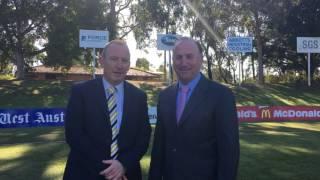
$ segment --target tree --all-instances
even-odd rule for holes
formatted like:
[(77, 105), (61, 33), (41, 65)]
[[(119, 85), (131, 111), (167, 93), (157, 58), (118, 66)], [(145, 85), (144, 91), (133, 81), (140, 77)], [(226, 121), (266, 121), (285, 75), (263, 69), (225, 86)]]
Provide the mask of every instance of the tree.
[[(316, 0), (300, 0), (296, 5), (291, 8), (288, 14), (285, 25), (280, 30), (281, 33), (287, 37), (287, 47), (285, 55), (288, 60), (289, 58), (289, 63), (287, 67), (290, 69), (296, 69), (305, 71), (307, 76), (307, 60), (306, 55), (294, 53), (296, 50), (296, 37), (319, 37), (320, 27), (319, 21), (320, 15), (319, 10), (320, 12), (320, 2)], [(313, 79), (314, 73), (318, 67), (320, 67), (320, 54), (313, 54), (311, 57), (311, 79)]]
[[(48, 35), (48, 43), (46, 44), (48, 51), (48, 57), (46, 58), (44, 63), (49, 66), (63, 66), (68, 68), (74, 64), (79, 64), (90, 65), (92, 57), (91, 49), (82, 49), (78, 47), (79, 37), (78, 38), (79, 29), (109, 30), (109, 41), (118, 38), (125, 38), (130, 32), (135, 31), (143, 33), (147, 31), (143, 28), (151, 26), (143, 24), (149, 22), (145, 20), (137, 21), (133, 19), (144, 17), (148, 15), (145, 9), (145, 1), (139, 1), (135, 3), (133, 0), (70, 0), (60, 4), (59, 12), (54, 16), (50, 17)], [(140, 34), (136, 37), (141, 37), (145, 38), (144, 34)]]
[[(142, 2), (140, 1), (135, 8), (136, 16), (133, 16), (136, 23), (142, 25), (134, 29), (134, 34), (138, 44), (139, 48), (141, 48), (151, 43), (148, 42), (151, 32), (153, 28), (157, 28), (157, 32), (162, 32), (176, 34), (177, 30), (179, 30), (179, 23), (182, 21), (183, 7), (179, 0), (146, 0)], [(164, 77), (167, 78), (167, 71), (166, 69), (167, 63), (165, 60), (163, 68)], [(170, 76), (173, 77), (173, 75)], [(166, 51), (165, 54), (166, 56)]]
[(159, 72), (163, 72), (164, 66), (163, 68), (163, 64), (159, 65), (159, 66), (157, 70)]
[(201, 0), (199, 1), (194, 0), (190, 1), (186, 1), (186, 8), (187, 10), (184, 28), (190, 31), (191, 36), (199, 40), (200, 43), (204, 52), (204, 56), (207, 63), (206, 66), (207, 73), (209, 78), (213, 80), (213, 67), (216, 62), (217, 65), (217, 69), (220, 74), (219, 75), (223, 81), (228, 82), (229, 80), (227, 71), (225, 71), (223, 66), (227, 66), (226, 59), (228, 58), (228, 54), (225, 51), (223, 40), (224, 39), (229, 27), (233, 25), (234, 18), (230, 12), (230, 1), (220, 0), (221, 1)]
[[(266, 4), (272, 11), (265, 10), (265, 15), (268, 16), (268, 20), (264, 21), (263, 46), (263, 64), (268, 67), (278, 70), (279, 74), (283, 75), (288, 71), (307, 71), (306, 55), (296, 53), (296, 37), (317, 37), (320, 29), (320, 25), (316, 22), (319, 18), (319, 13), (312, 13), (320, 10), (320, 2), (314, 0), (314, 1), (303, 0), (295, 1), (280, 0), (273, 2), (271, 1)], [(314, 54), (311, 63), (311, 75), (313, 76), (315, 70), (320, 64), (318, 54)]]
[(6, 56), (6, 58), (10, 59), (17, 67), (17, 79), (24, 79), (24, 73), (26, 68), (33, 60), (34, 56), (45, 51), (45, 47), (41, 49), (35, 45), (40, 39), (45, 39), (45, 33), (47, 29), (46, 23), (48, 16), (54, 12), (56, 8), (57, 1), (44, 1), (22, 0), (2, 0), (0, 3), (0, 50), (2, 50)]
[[(45, 58), (44, 65), (56, 67), (62, 66), (68, 68), (77, 63), (82, 64), (89, 65), (92, 58), (91, 49), (83, 49), (79, 47), (79, 29), (90, 29), (101, 30), (105, 29), (107, 24), (106, 19), (104, 15), (105, 8), (105, 4), (100, 0), (67, 0), (69, 1), (60, 0), (60, 4), (57, 4), (58, 9), (53, 15), (49, 16), (48, 24), (47, 37), (48, 41), (45, 45), (47, 49), (47, 58)], [(81, 54), (89, 58), (80, 58)], [(90, 61), (86, 60), (90, 58)]]
[[(264, 41), (265, 43), (263, 36), (265, 35), (265, 31), (267, 30), (266, 25), (269, 20), (268, 12), (272, 9), (272, 1), (262, 0), (238, 0), (236, 1), (240, 4), (235, 4), (234, 8), (236, 9), (237, 8), (241, 10), (236, 12), (241, 15), (241, 20), (244, 26), (254, 35), (256, 48), (258, 56), (258, 70), (257, 68), (258, 74), (257, 72), (258, 78), (258, 84), (264, 84), (263, 61), (263, 51)], [(254, 63), (251, 64), (254, 65)]]
[(137, 58), (136, 64), (136, 68), (137, 67), (144, 70), (149, 70), (150, 63), (149, 62), (146, 58)]

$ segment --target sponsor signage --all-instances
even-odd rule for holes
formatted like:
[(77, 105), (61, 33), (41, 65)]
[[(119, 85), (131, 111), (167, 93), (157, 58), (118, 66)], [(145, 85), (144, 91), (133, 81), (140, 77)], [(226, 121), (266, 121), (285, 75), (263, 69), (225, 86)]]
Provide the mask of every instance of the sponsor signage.
[(48, 126), (63, 126), (64, 124), (65, 110), (64, 108), (50, 108), (46, 109), (44, 108), (42, 109), (0, 109), (0, 128), (5, 128), (26, 127)]
[(108, 31), (102, 31), (90, 30), (86, 30), (80, 29), (79, 38), (79, 46), (85, 48), (104, 48), (104, 47), (109, 40), (109, 35)]
[(160, 50), (172, 50), (176, 41), (177, 41), (181, 36), (174, 34), (157, 34), (157, 49)]
[(157, 108), (155, 107), (150, 107), (148, 108), (148, 112), (149, 120), (150, 124), (156, 124), (157, 118)]
[[(320, 106), (241, 106), (237, 108), (237, 112), (238, 118), (240, 122), (252, 122), (275, 121), (307, 121), (320, 120)], [(32, 127), (49, 126), (64, 126), (65, 108), (44, 108), (42, 109), (0, 109), (0, 128)], [(149, 107), (148, 109), (149, 121), (151, 124), (155, 124), (157, 119), (157, 111), (156, 107)]]
[(300, 53), (320, 53), (320, 37), (297, 37), (297, 52)]
[(313, 120), (320, 120), (320, 106), (242, 106), (237, 108), (238, 117), (240, 122), (248, 122), (269, 121), (293, 121), (304, 120), (308, 121)]
[(228, 37), (227, 40), (227, 50), (230, 52), (239, 52), (241, 53), (252, 52), (253, 47), (252, 44), (252, 37)]

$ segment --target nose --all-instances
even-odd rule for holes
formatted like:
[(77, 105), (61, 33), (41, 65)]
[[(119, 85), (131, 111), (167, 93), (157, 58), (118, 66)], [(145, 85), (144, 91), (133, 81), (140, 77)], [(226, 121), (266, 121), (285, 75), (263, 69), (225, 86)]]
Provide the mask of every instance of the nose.
[(186, 65), (187, 64), (187, 60), (186, 56), (182, 56), (180, 63), (180, 65)]
[(123, 64), (124, 63), (118, 62), (116, 64), (116, 68), (118, 69), (122, 69), (124, 67)]

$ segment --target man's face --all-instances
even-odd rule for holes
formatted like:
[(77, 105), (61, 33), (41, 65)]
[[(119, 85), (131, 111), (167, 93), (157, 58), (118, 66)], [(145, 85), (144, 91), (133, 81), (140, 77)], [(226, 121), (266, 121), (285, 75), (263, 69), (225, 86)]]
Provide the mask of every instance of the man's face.
[(126, 75), (130, 67), (130, 56), (129, 51), (125, 45), (117, 44), (110, 44), (107, 50), (105, 58), (101, 57), (100, 60), (101, 65), (104, 69), (104, 77), (107, 81), (113, 85), (117, 85), (123, 81), (124, 81)]
[(200, 71), (200, 70), (202, 63), (202, 57), (199, 51), (197, 46), (193, 41), (189, 40), (183, 40), (175, 47), (173, 55), (173, 66), (179, 80), (184, 84), (186, 84), (190, 82)]

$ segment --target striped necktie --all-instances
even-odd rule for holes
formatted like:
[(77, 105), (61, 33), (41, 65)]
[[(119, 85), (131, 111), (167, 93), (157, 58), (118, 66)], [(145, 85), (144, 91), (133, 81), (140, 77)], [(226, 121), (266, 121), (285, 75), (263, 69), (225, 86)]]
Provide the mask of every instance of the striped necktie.
[(109, 116), (112, 132), (112, 138), (111, 149), (111, 153), (110, 155), (111, 159), (116, 159), (118, 155), (118, 144), (117, 140), (118, 136), (117, 119), (118, 112), (117, 111), (117, 104), (115, 95), (116, 91), (117, 90), (113, 87), (111, 87), (107, 89), (108, 93), (108, 97), (107, 100), (109, 112)]

